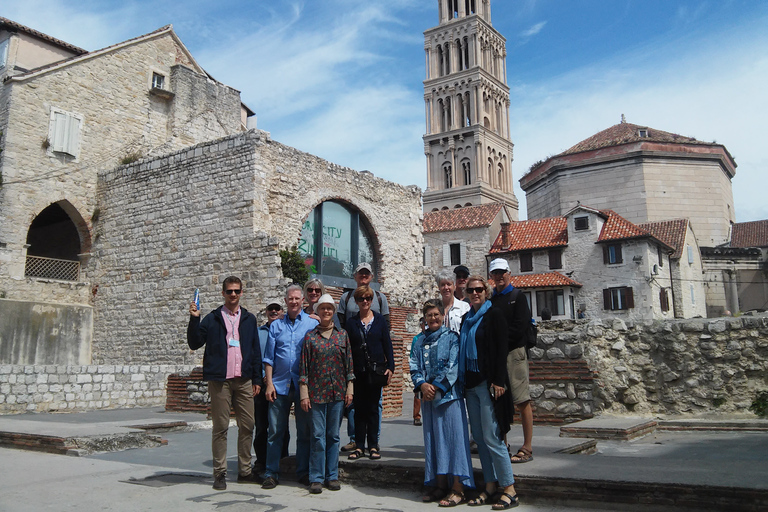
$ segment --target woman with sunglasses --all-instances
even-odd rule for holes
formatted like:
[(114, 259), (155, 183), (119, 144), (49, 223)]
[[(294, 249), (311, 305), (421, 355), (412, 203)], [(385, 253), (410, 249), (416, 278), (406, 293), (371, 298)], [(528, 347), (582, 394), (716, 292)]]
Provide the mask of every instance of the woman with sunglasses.
[(425, 450), (425, 486), (432, 489), (422, 497), (422, 501), (429, 502), (440, 500), (439, 507), (452, 507), (464, 502), (464, 486), (474, 487), (473, 471), (470, 452), (466, 412), (458, 379), (459, 335), (444, 324), (443, 303), (439, 300), (431, 300), (426, 302), (422, 310), (428, 329), (415, 339), (409, 363), (411, 377), (415, 388), (422, 392), (423, 433)]
[(352, 349), (355, 382), (353, 399), (356, 449), (347, 457), (351, 460), (357, 460), (365, 455), (366, 441), (370, 459), (377, 460), (381, 458), (380, 449), (378, 445), (379, 433), (379, 404), (383, 386), (388, 385), (394, 371), (394, 361), (392, 344), (386, 319), (382, 315), (371, 310), (374, 292), (369, 286), (363, 285), (355, 290), (353, 296), (360, 312), (345, 322)]
[(322, 282), (319, 279), (315, 278), (306, 282), (304, 286), (304, 296), (308, 304), (304, 311), (306, 313), (311, 317), (319, 321), (320, 319), (314, 309), (315, 304), (317, 303), (321, 296), (325, 294), (325, 288)]
[(509, 431), (513, 413), (513, 408), (506, 365), (507, 344), (498, 342), (506, 339), (507, 327), (505, 317), (500, 309), (491, 307), (489, 286), (483, 277), (475, 275), (468, 279), (466, 291), (472, 309), (463, 318), (460, 337), (459, 380), (463, 383), (467, 410), (473, 438), (477, 443), (486, 489), (468, 503), (471, 507), (492, 503), (492, 510), (504, 510), (518, 505), (518, 500), (514, 487), (514, 478), (511, 463), (503, 437)]

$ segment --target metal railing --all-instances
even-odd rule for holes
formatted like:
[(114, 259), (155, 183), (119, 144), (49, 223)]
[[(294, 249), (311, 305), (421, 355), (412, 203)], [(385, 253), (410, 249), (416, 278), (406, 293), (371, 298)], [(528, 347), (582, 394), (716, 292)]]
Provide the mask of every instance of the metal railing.
[(80, 261), (63, 260), (33, 256), (26, 256), (25, 277), (31, 277), (71, 281), (79, 281), (80, 277)]

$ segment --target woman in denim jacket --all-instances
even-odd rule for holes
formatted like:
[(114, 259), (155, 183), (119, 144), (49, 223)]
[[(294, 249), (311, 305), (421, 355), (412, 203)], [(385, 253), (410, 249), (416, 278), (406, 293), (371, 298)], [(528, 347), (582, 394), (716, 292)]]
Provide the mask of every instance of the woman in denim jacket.
[(459, 336), (444, 325), (443, 307), (440, 300), (431, 300), (424, 305), (423, 312), (428, 330), (416, 338), (409, 364), (413, 385), (422, 393), (422, 411), (425, 452), (425, 484), (430, 490), (422, 497), (425, 502), (440, 500), (439, 506), (452, 507), (465, 501), (464, 486), (474, 487), (466, 412), (458, 379)]

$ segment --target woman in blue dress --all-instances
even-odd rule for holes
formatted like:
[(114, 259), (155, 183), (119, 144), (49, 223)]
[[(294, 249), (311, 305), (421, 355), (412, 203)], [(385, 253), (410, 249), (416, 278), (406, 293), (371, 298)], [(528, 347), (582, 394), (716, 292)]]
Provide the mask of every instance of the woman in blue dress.
[(414, 387), (420, 391), (422, 396), (422, 415), (425, 450), (425, 484), (430, 490), (423, 497), (423, 501), (428, 502), (440, 500), (439, 505), (443, 507), (452, 507), (464, 502), (464, 487), (474, 487), (466, 412), (460, 386), (457, 382), (458, 372), (459, 336), (444, 325), (443, 307), (440, 300), (427, 301), (422, 311), (428, 329), (415, 339), (409, 365)]

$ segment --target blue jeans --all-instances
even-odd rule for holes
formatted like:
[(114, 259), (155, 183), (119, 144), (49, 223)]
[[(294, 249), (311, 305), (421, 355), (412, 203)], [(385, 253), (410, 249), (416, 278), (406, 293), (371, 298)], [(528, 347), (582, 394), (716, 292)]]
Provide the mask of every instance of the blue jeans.
[(292, 385), (288, 395), (278, 395), (274, 402), (269, 403), (269, 424), (268, 433), (265, 477), (272, 477), (279, 480), (279, 464), (282, 454), (284, 433), (288, 431), (288, 423), (291, 404), (294, 404), (297, 431), (296, 452), (296, 463), (298, 479), (309, 474), (309, 461), (311, 426), (311, 414), (303, 411), (300, 406), (298, 393)]
[(501, 437), (501, 432), (494, 413), (493, 402), (489, 392), (487, 382), (483, 382), (472, 388), (465, 389), (467, 412), (473, 437), (478, 446), (478, 453), (481, 463), (485, 483), (498, 482), (499, 487), (506, 487), (514, 483), (512, 467), (507, 449)]
[(310, 482), (317, 482), (321, 483), (338, 479), (338, 467), (340, 443), (339, 426), (343, 414), (344, 406), (343, 400), (323, 404), (311, 403), (312, 434), (311, 445), (311, 451), (309, 463), (309, 474)]

